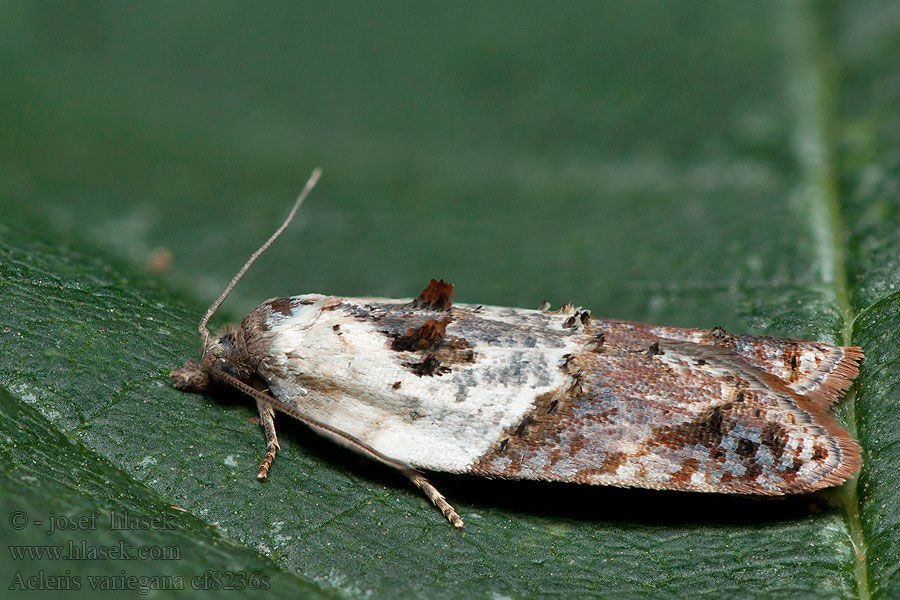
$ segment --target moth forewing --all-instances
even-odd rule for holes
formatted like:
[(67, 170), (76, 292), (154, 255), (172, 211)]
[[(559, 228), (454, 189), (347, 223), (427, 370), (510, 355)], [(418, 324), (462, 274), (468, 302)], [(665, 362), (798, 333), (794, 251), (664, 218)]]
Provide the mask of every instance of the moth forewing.
[(234, 387), (255, 398), (268, 445), (257, 477), (264, 481), (279, 449), (274, 423), (274, 410), (293, 416), (334, 441), (399, 470), (424, 492), (456, 528), (464, 524), (457, 513), (417, 469), (476, 474), (491, 477), (576, 482), (599, 485), (766, 495), (808, 492), (839, 484), (854, 475), (860, 466), (861, 448), (827, 411), (855, 379), (863, 353), (857, 348), (798, 340), (731, 335), (720, 329), (683, 329), (593, 318), (590, 312), (568, 304), (558, 311), (452, 304), (453, 285), (434, 279), (414, 301), (335, 297), (316, 294), (269, 299), (248, 314), (239, 326), (210, 338), (205, 323), (252, 262), (283, 230), (317, 177), (315, 172), (285, 222), (245, 265), (200, 322), (205, 347), (201, 361), (189, 361), (171, 374), (176, 388), (207, 392), (214, 381)]

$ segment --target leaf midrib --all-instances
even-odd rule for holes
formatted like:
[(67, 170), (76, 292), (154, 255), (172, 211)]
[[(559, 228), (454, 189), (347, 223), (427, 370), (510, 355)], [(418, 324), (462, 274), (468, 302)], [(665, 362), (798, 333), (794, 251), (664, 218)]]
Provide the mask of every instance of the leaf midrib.
[[(844, 229), (839, 190), (839, 160), (835, 152), (837, 137), (835, 130), (840, 118), (838, 106), (840, 82), (836, 68), (837, 56), (834, 32), (827, 27), (829, 13), (822, 3), (805, 2), (801, 4), (794, 4), (787, 35), (795, 37), (788, 41), (797, 51), (795, 78), (808, 80), (800, 87), (805, 93), (798, 94), (797, 103), (799, 136), (815, 140), (816, 150), (799, 157), (802, 181), (812, 187), (811, 208), (814, 213), (811, 224), (823, 280), (830, 284), (842, 319), (839, 343), (845, 346), (853, 346), (853, 324), (857, 316), (850, 303)], [(857, 476), (843, 485), (838, 497), (853, 548), (854, 563), (853, 567), (859, 599), (870, 600), (872, 593), (868, 579), (867, 544), (860, 515)], [(858, 437), (855, 407), (855, 391), (850, 391), (845, 398), (847, 428), (853, 437)]]

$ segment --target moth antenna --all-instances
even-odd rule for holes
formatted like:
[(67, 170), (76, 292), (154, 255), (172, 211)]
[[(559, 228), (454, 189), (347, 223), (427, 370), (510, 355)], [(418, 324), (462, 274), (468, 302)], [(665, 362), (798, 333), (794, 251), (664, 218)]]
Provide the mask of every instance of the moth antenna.
[(205, 349), (210, 335), (207, 325), (209, 320), (224, 301), (238, 282), (261, 254), (268, 249), (273, 242), (277, 239), (290, 223), (299, 207), (318, 181), (322, 173), (321, 168), (317, 167), (313, 171), (285, 220), (271, 236), (250, 257), (226, 287), (219, 297), (214, 301), (200, 321), (198, 329)]

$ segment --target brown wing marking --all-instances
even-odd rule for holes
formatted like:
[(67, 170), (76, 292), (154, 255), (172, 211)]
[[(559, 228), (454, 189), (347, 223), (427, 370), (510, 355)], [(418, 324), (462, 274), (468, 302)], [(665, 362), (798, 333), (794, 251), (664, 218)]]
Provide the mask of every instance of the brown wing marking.
[(601, 350), (571, 356), (562, 367), (570, 376), (567, 386), (537, 397), (532, 412), (506, 431), (469, 471), (493, 477), (552, 480), (619, 486), (758, 494), (778, 494), (806, 492), (842, 483), (859, 469), (861, 451), (858, 445), (829, 413), (819, 399), (801, 396), (781, 380), (728, 349), (656, 338), (653, 352), (645, 337), (628, 338), (608, 328)]
[(452, 299), (454, 294), (453, 285), (442, 280), (431, 279), (428, 285), (412, 303), (414, 308), (424, 309), (438, 311), (449, 311), (452, 304)]
[(746, 360), (767, 372), (780, 378), (795, 392), (807, 396), (827, 406), (843, 396), (858, 373), (863, 354), (859, 347), (843, 347), (815, 341), (736, 335), (729, 334), (720, 328), (704, 330), (657, 326), (633, 322), (609, 320), (599, 325), (606, 331), (611, 331), (636, 338), (645, 338), (651, 341), (657, 338), (720, 346), (731, 350)]

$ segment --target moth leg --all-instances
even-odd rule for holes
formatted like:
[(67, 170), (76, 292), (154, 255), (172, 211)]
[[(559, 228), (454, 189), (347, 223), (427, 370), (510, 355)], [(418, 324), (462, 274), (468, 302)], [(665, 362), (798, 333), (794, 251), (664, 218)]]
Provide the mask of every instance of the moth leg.
[(300, 413), (295, 406), (282, 403), (278, 398), (272, 397), (240, 380), (232, 375), (223, 371), (217, 371), (216, 375), (224, 381), (256, 399), (261, 422), (264, 428), (268, 443), (266, 456), (258, 472), (258, 479), (264, 480), (280, 448), (275, 432), (273, 403), (281, 410), (298, 418), (320, 434), (370, 457), (398, 469), (410, 479), (442, 513), (455, 528), (460, 529), (464, 526), (463, 520), (443, 496), (425, 477), (408, 466), (384, 455), (349, 435), (334, 428)]
[(266, 454), (258, 470), (257, 477), (258, 481), (265, 481), (271, 467), (280, 448), (277, 438), (274, 421), (274, 410), (270, 405), (257, 398), (256, 402), (260, 418), (260, 423), (264, 429), (267, 441), (267, 449)]
[(210, 378), (198, 361), (192, 359), (187, 361), (183, 367), (171, 370), (170, 375), (175, 388), (195, 392), (204, 392), (208, 390), (210, 385)]
[(426, 496), (442, 513), (456, 529), (461, 529), (464, 524), (461, 518), (452, 506), (448, 503), (443, 495), (421, 474), (411, 469), (404, 469), (403, 472)]

